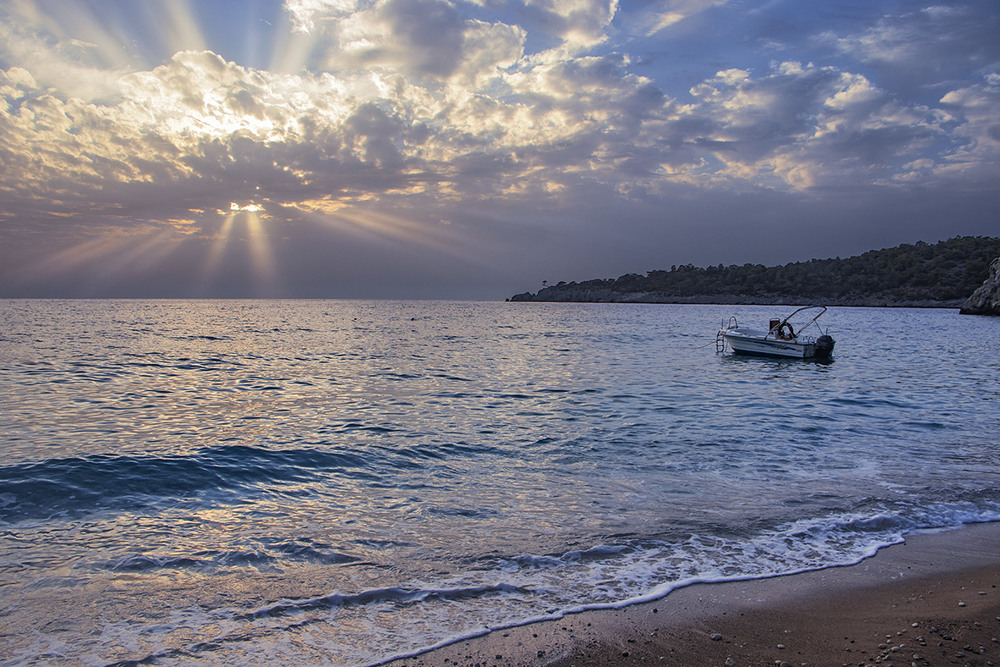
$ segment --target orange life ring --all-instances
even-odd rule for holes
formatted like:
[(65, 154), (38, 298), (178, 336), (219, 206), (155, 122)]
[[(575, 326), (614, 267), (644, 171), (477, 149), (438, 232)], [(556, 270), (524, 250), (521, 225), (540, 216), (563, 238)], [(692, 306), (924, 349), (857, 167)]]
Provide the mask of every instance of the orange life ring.
[[(795, 334), (792, 325), (786, 321), (787, 322), (782, 322), (778, 329), (778, 337), (784, 339), (789, 340), (795, 338)], [(786, 335), (784, 332), (787, 326), (788, 333)]]

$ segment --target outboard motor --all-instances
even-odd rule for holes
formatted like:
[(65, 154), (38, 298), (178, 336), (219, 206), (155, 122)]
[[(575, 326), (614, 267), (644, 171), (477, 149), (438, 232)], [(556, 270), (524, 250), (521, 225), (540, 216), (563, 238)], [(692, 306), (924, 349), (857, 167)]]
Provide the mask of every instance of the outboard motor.
[(814, 348), (816, 357), (829, 357), (832, 353), (835, 343), (834, 339), (830, 336), (825, 334), (818, 337), (815, 341)]

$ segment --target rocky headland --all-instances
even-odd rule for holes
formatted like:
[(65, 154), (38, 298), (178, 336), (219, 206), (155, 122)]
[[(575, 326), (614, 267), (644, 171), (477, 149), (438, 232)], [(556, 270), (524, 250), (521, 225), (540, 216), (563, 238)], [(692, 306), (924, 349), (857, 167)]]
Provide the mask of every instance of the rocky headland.
[(972, 314), (1000, 316), (1000, 256), (989, 265), (989, 276), (986, 280), (963, 304), (960, 311), (963, 314)]

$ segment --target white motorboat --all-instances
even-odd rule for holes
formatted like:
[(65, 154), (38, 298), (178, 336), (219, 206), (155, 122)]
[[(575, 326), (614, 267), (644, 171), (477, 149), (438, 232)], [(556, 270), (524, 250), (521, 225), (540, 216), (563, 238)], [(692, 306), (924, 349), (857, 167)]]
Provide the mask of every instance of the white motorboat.
[[(818, 325), (817, 320), (828, 309), (824, 306), (807, 306), (798, 309), (783, 319), (771, 319), (767, 330), (740, 327), (735, 317), (730, 317), (728, 323), (724, 322), (717, 334), (717, 351), (724, 352), (728, 346), (734, 353), (796, 358), (827, 358), (831, 356), (836, 341)], [(800, 312), (818, 310), (816, 314), (802, 326), (794, 325), (790, 320)], [(813, 335), (807, 332), (808, 328), (814, 325), (819, 335)]]

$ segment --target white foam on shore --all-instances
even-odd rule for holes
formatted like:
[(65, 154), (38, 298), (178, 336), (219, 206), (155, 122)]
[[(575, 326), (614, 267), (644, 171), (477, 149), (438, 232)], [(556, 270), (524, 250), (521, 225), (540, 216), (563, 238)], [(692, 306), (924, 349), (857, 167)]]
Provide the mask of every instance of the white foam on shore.
[[(161, 609), (151, 606), (125, 620), (104, 624), (97, 635), (82, 632), (73, 650), (76, 657), (91, 655), (95, 662), (155, 660), (159, 664), (247, 665), (320, 660), (342, 665), (379, 665), (494, 631), (594, 610), (613, 609), (656, 600), (691, 584), (753, 580), (856, 564), (913, 533), (954, 528), (971, 523), (1000, 521), (1000, 506), (962, 502), (901, 509), (875, 508), (869, 513), (849, 513), (797, 520), (751, 535), (690, 535), (681, 539), (597, 545), (560, 554), (524, 554), (510, 558), (486, 557), (449, 576), (360, 591), (335, 591), (307, 598), (277, 598), (252, 607), (196, 607)], [(36, 641), (12, 653), (4, 665), (28, 664), (40, 655), (53, 655), (53, 646)]]
[[(369, 665), (379, 665), (419, 654), (494, 631), (559, 619), (567, 615), (588, 611), (616, 609), (660, 599), (679, 589), (696, 584), (733, 582), (776, 577), (858, 564), (874, 555), (883, 548), (904, 542), (907, 534), (955, 529), (968, 524), (1000, 521), (1000, 507), (979, 508), (968, 504), (952, 506), (942, 504), (930, 507), (907, 518), (887, 512), (873, 515), (843, 515), (822, 520), (804, 518), (743, 542), (715, 537), (693, 536), (683, 543), (651, 545), (635, 549), (600, 546), (581, 552), (570, 552), (561, 557), (545, 556), (522, 556), (501, 566), (507, 584), (520, 591), (531, 590), (532, 582), (548, 582), (550, 586), (533, 589), (541, 597), (555, 593), (553, 571), (574, 571), (572, 590), (587, 590), (590, 601), (571, 603), (533, 615), (494, 624), (464, 635), (445, 638), (425, 648), (402, 652), (373, 661)], [(608, 555), (583, 565), (580, 553)]]

